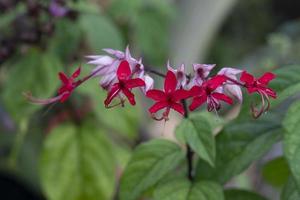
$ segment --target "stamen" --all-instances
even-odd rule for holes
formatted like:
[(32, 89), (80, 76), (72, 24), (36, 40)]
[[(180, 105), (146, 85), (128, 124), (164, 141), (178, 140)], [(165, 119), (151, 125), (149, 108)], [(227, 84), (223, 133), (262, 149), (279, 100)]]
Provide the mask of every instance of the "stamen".
[(57, 102), (61, 99), (64, 94), (65, 94), (67, 93), (63, 93), (55, 97), (47, 99), (42, 99), (36, 98), (32, 96), (31, 92), (23, 92), (23, 94), (26, 98), (29, 101), (34, 104), (42, 105), (46, 105)]
[[(252, 103), (251, 106), (251, 110), (253, 118), (257, 119), (258, 118), (264, 113), (268, 111), (270, 107), (270, 101), (268, 96), (265, 92), (261, 91), (258, 91), (258, 92), (260, 95), (262, 103), (261, 108), (258, 110)], [(265, 104), (265, 100), (266, 100), (267, 104)]]
[(125, 106), (124, 102), (125, 104), (125, 100), (121, 99), (120, 98), (120, 102), (116, 104), (109, 106), (110, 105), (105, 105), (105, 108), (110, 109), (116, 107), (120, 105), (123, 107)]

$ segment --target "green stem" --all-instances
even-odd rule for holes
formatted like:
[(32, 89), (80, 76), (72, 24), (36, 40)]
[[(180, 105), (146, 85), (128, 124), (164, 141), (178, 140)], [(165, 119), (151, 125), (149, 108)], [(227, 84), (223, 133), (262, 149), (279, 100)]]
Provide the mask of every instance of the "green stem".
[(22, 119), (20, 123), (20, 127), (19, 131), (16, 136), (14, 142), (13, 146), (12, 147), (9, 159), (9, 166), (16, 170), (17, 167), (17, 162), (20, 150), (23, 144), (25, 137), (27, 133), (28, 127), (28, 121), (26, 119)]

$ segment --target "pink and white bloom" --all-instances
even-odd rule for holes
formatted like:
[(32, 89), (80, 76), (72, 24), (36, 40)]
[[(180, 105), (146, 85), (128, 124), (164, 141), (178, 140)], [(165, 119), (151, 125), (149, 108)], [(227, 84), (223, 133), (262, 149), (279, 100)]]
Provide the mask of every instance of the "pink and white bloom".
[(168, 71), (172, 71), (175, 75), (177, 79), (178, 83), (177, 81), (177, 88), (184, 88), (186, 86), (187, 82), (187, 78), (185, 72), (185, 66), (186, 65), (182, 64), (176, 69), (174, 69), (174, 68), (170, 66), (170, 62), (168, 60), (167, 67)]
[(132, 77), (140, 78), (145, 81), (146, 84), (143, 90), (145, 92), (153, 87), (153, 79), (149, 76), (146, 77), (144, 67), (142, 63), (142, 59), (138, 60), (132, 57), (130, 52), (129, 47), (126, 47), (125, 53), (121, 51), (112, 49), (102, 49), (110, 55), (91, 55), (86, 57), (91, 60), (87, 63), (97, 66), (92, 70), (91, 74), (95, 77), (101, 77), (100, 84), (103, 89), (109, 90), (112, 86), (112, 85), (118, 81), (117, 74), (117, 70), (121, 62), (125, 60), (129, 63), (130, 69), (132, 72)]
[(224, 68), (222, 68), (218, 73), (218, 75), (223, 75), (232, 80), (228, 80), (227, 80), (225, 84), (223, 86), (223, 92), (221, 93), (226, 93), (238, 99), (240, 103), (241, 102), (242, 102), (243, 97), (242, 95), (241, 86), (236, 84), (233, 82), (232, 81), (233, 80), (236, 81), (238, 81), (237, 76), (238, 75), (242, 73), (242, 70), (228, 67)]
[(194, 72), (194, 77), (191, 81), (190, 83), (190, 87), (194, 86), (195, 85), (201, 86), (202, 84), (207, 78), (210, 73), (210, 71), (217, 65), (215, 64), (193, 64)]

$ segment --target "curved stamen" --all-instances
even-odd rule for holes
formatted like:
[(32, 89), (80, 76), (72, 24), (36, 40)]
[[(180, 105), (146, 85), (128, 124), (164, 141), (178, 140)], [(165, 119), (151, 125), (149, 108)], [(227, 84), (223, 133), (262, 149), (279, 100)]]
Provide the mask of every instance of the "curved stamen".
[[(255, 107), (252, 103), (251, 105), (251, 109), (253, 118), (257, 119), (258, 118), (264, 113), (269, 110), (270, 106), (270, 101), (268, 96), (265, 92), (261, 91), (258, 91), (258, 92), (260, 95), (262, 103), (261, 108), (259, 110), (255, 108)], [(267, 104), (265, 102), (266, 100)]]
[(61, 94), (52, 98), (47, 99), (43, 99), (37, 98), (32, 96), (31, 92), (23, 92), (23, 94), (26, 98), (26, 99), (32, 103), (42, 105), (47, 105), (52, 103), (57, 102), (62, 98), (62, 96), (66, 94), (67, 92)]
[(120, 105), (123, 107), (124, 107), (125, 100), (121, 99), (120, 98), (120, 102), (116, 104), (112, 105), (105, 105), (105, 108), (109, 108), (107, 109), (113, 108)]

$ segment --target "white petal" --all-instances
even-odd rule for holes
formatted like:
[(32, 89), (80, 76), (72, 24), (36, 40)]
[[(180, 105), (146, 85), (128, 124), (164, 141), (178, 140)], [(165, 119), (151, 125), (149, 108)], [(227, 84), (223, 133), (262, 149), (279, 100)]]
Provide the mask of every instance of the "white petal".
[(234, 75), (238, 75), (238, 74), (242, 73), (243, 70), (239, 70), (241, 69), (226, 67), (228, 68), (222, 68), (218, 73), (218, 74), (223, 75), (230, 76)]
[(116, 58), (120, 59), (124, 59), (125, 55), (124, 52), (117, 50), (107, 48), (102, 50), (105, 51), (105, 52), (115, 56)]
[(112, 63), (115, 59), (109, 56), (99, 56), (97, 59), (89, 61), (88, 64), (101, 65), (107, 65), (112, 64)]
[(243, 98), (242, 96), (242, 92), (240, 87), (236, 85), (228, 84), (224, 86), (224, 88), (226, 91), (227, 92), (231, 95), (238, 99), (241, 103)]

